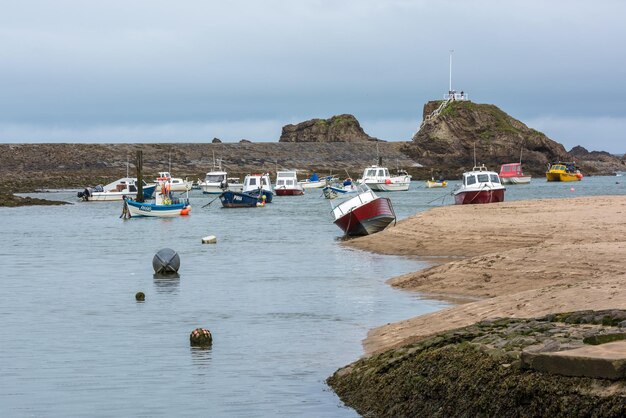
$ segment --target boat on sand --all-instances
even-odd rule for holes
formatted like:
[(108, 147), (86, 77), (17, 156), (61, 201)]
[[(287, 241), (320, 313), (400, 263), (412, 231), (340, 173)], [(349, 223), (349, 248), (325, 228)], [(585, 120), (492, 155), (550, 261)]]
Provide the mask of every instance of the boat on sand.
[(501, 183), (499, 176), (496, 172), (490, 171), (483, 165), (474, 167), (472, 171), (463, 173), (463, 178), (462, 183), (453, 193), (455, 200), (455, 204), (479, 204), (499, 202), (504, 201), (504, 193), (506, 189)]
[(348, 198), (332, 208), (332, 214), (336, 225), (343, 230), (345, 235), (350, 236), (369, 235), (381, 231), (397, 219), (390, 199), (379, 197), (370, 189), (365, 185), (360, 185), (360, 191), (356, 196), (352, 196)]

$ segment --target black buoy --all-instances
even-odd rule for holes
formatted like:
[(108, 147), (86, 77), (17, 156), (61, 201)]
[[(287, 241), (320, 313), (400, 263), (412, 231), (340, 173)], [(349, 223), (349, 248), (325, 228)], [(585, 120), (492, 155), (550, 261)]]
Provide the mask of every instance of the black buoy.
[(152, 264), (155, 273), (161, 275), (173, 274), (177, 273), (180, 266), (180, 258), (176, 251), (169, 248), (165, 248), (158, 251), (153, 258)]
[(141, 301), (141, 302), (145, 301), (145, 294), (142, 292), (137, 292), (135, 296), (136, 301)]
[(197, 328), (191, 332), (190, 337), (190, 342), (191, 346), (198, 347), (208, 347), (212, 345), (212, 336), (209, 330), (204, 328)]

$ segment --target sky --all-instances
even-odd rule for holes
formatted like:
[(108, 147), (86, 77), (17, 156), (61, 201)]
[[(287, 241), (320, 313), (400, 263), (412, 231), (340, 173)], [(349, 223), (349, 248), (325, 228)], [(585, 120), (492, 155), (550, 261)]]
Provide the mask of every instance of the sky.
[(110, 0), (99, 2), (79, 0), (0, 0), (0, 143), (41, 142), (205, 142), (217, 137), (225, 141), (277, 141), (285, 124), (346, 113), (355, 115), (368, 134), (389, 141), (409, 140), (420, 125), (424, 102), (442, 98), (449, 88), (449, 56), (452, 49), (452, 88), (467, 93), (473, 102), (492, 104), (569, 148), (576, 146), (622, 154), (626, 152), (626, 24), (626, 2), (619, 0), (576, 1), (433, 0), (230, 0)]

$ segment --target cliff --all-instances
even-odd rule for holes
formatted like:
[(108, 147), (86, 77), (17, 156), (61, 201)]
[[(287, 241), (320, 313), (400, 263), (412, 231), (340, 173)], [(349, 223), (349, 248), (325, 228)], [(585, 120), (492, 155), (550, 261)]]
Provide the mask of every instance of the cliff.
[(282, 128), (282, 133), (279, 142), (353, 142), (376, 141), (377, 139), (367, 135), (361, 127), (358, 121), (353, 115), (345, 114), (334, 116), (329, 119), (314, 119), (299, 123), (295, 125), (291, 124), (287, 125)]
[[(501, 163), (520, 161), (520, 152), (525, 171), (537, 175), (543, 175), (548, 163), (560, 160), (570, 160), (574, 159), (561, 144), (549, 138), (545, 134), (529, 127), (520, 121), (510, 116), (496, 106), (488, 104), (478, 104), (468, 101), (456, 101), (450, 103), (438, 116), (424, 123), (419, 131), (412, 138), (413, 143), (405, 148), (406, 153), (423, 164), (444, 172), (452, 172), (449, 177), (454, 177), (463, 171), (473, 166), (474, 146), (477, 163), (483, 163), (496, 171)], [(609, 174), (623, 166), (623, 162), (615, 157), (599, 165), (594, 163), (596, 156), (591, 154), (584, 158), (575, 159), (585, 174)], [(423, 112), (424, 118), (440, 105), (441, 101), (432, 101), (425, 104)]]

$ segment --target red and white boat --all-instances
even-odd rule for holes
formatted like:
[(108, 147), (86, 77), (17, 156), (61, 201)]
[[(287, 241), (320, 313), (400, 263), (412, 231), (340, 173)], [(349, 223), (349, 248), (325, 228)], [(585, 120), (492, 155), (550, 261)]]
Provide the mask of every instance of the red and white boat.
[(478, 167), (474, 167), (472, 171), (463, 173), (463, 180), (461, 186), (454, 191), (455, 204), (477, 204), (501, 202), (504, 201), (504, 193), (506, 189), (501, 183), (500, 177), (496, 172), (490, 171), (483, 165)]
[(397, 219), (390, 199), (378, 197), (369, 187), (361, 184), (359, 194), (343, 201), (332, 209), (332, 214), (335, 220), (334, 223), (342, 229), (347, 236), (369, 235), (381, 231)]
[(500, 168), (500, 172), (499, 174), (502, 184), (529, 184), (531, 181), (531, 176), (525, 175), (522, 170), (521, 163), (510, 163), (506, 164), (502, 164)]
[(285, 196), (304, 195), (304, 189), (302, 185), (298, 183), (297, 179), (297, 175), (295, 171), (277, 171), (276, 183), (274, 189), (276, 195), (281, 196)]

